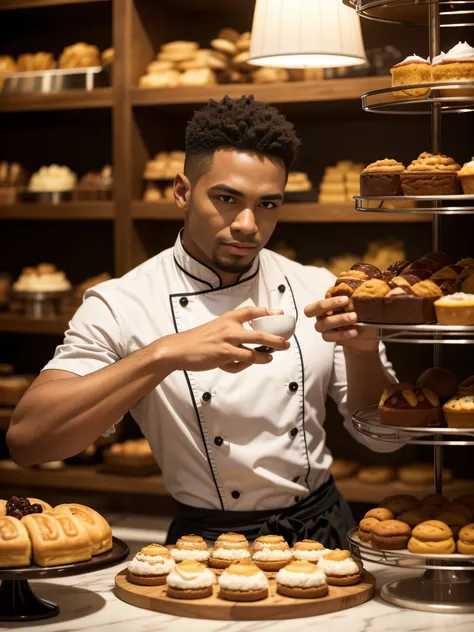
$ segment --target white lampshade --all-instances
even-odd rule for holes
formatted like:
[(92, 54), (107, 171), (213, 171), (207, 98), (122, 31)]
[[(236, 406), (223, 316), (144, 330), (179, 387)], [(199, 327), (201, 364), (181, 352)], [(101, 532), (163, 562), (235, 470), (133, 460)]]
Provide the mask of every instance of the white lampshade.
[(249, 63), (254, 65), (288, 68), (334, 67), (359, 65), (367, 62), (365, 53), (359, 17), (355, 11), (342, 3), (342, 0), (256, 0), (253, 24)]

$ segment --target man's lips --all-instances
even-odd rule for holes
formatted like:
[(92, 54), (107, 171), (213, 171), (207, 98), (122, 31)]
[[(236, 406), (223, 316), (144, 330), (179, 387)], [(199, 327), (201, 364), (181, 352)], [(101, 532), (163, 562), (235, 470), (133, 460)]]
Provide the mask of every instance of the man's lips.
[(257, 245), (238, 242), (230, 242), (222, 244), (226, 247), (234, 254), (238, 254), (243, 255), (248, 254), (253, 252), (257, 249)]

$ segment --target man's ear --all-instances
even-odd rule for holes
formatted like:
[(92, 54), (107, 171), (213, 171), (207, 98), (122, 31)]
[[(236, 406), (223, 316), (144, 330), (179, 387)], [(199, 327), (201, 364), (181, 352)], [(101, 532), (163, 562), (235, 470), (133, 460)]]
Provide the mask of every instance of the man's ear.
[(174, 183), (174, 196), (177, 206), (183, 210), (187, 212), (189, 206), (191, 191), (191, 184), (188, 178), (182, 173), (178, 173), (175, 178)]

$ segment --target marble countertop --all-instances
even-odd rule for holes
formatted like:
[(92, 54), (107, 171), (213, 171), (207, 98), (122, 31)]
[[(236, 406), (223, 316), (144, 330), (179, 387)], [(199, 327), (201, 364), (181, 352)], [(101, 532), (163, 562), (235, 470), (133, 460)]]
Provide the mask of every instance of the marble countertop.
[[(0, 623), (0, 631), (23, 629), (45, 632), (76, 632), (100, 630), (104, 632), (250, 632), (304, 632), (324, 626), (332, 632), (457, 632), (474, 632), (474, 615), (455, 615), (433, 614), (402, 609), (384, 602), (377, 594), (371, 601), (358, 607), (317, 617), (277, 621), (235, 622), (190, 619), (161, 614), (137, 608), (121, 601), (114, 594), (114, 577), (126, 564), (122, 563), (118, 566), (88, 574), (54, 580), (30, 581), (32, 588), (39, 597), (54, 601), (60, 605), (61, 613), (57, 618), (25, 624)], [(132, 555), (146, 543), (163, 539), (157, 537), (156, 522), (152, 537), (148, 528), (134, 529), (126, 521), (112, 520), (114, 533), (129, 543)], [(377, 587), (401, 577), (419, 574), (366, 563), (365, 567), (377, 577)], [(163, 537), (164, 531), (158, 534)]]

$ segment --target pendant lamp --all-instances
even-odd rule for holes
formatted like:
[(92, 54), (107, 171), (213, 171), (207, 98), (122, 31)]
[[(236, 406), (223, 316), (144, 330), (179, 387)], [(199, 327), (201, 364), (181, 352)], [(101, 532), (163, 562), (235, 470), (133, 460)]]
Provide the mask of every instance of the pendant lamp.
[(249, 64), (264, 66), (288, 68), (336, 67), (361, 65), (367, 62), (364, 47), (359, 17), (355, 11), (343, 4), (342, 0), (256, 0), (253, 22)]

